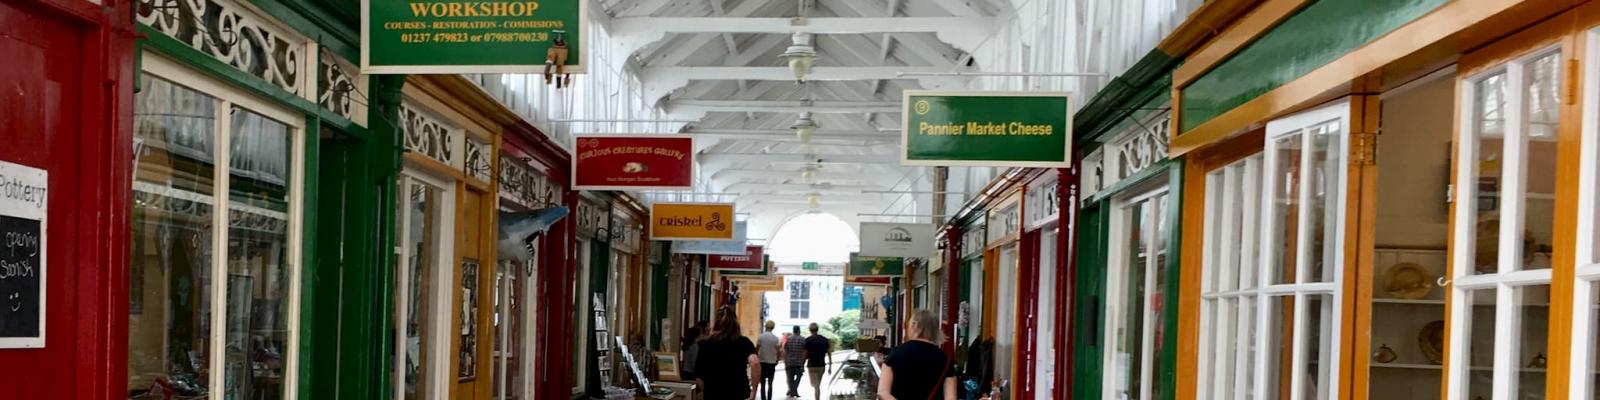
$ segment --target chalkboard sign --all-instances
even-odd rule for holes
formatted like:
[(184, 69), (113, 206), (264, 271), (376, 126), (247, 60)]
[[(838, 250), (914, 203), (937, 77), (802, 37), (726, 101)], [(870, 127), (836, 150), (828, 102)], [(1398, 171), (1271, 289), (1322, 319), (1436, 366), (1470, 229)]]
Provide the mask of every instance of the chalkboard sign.
[(46, 209), (48, 186), (47, 174), (43, 170), (0, 161), (0, 348), (38, 348), (44, 346), (45, 330), (44, 306), (46, 274)]

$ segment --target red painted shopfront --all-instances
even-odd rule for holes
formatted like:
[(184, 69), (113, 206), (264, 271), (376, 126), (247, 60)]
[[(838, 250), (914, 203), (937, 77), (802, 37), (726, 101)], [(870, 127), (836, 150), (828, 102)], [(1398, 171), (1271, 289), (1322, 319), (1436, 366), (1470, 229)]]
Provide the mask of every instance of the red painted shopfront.
[(126, 288), (124, 273), (128, 255), (128, 219), (133, 70), (133, 39), (130, 3), (120, 0), (0, 0), (0, 161), (47, 172), (45, 235), (43, 281), (43, 348), (0, 348), (0, 382), (6, 383), (0, 399), (108, 399), (126, 396), (111, 389), (122, 387), (126, 353)]

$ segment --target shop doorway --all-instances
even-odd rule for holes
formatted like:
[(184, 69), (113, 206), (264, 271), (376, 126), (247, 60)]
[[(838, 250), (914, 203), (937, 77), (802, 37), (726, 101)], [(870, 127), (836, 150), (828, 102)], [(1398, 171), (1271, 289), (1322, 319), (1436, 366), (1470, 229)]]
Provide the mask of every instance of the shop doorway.
[(397, 278), (395, 294), (395, 320), (396, 350), (394, 356), (395, 370), (400, 372), (395, 380), (394, 398), (403, 400), (448, 398), (453, 380), (448, 377), (452, 360), (449, 337), (452, 296), (455, 278), (448, 268), (454, 261), (453, 231), (455, 212), (455, 197), (452, 183), (423, 172), (407, 169), (398, 181), (399, 197), (396, 236), (400, 242), (396, 249)]
[(1113, 201), (1110, 225), (1109, 256), (1106, 283), (1106, 318), (1103, 349), (1103, 399), (1156, 399), (1161, 392), (1171, 388), (1159, 388), (1159, 344), (1164, 342), (1164, 294), (1170, 228), (1167, 223), (1168, 191), (1164, 186)]

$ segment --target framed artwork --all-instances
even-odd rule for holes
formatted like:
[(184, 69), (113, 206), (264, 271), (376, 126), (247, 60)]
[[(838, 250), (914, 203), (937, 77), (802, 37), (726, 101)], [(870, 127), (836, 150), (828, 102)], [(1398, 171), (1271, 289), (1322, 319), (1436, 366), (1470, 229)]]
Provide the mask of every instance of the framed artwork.
[(665, 381), (677, 381), (682, 379), (679, 367), (678, 359), (678, 355), (670, 352), (654, 352), (656, 366), (658, 373), (658, 380)]

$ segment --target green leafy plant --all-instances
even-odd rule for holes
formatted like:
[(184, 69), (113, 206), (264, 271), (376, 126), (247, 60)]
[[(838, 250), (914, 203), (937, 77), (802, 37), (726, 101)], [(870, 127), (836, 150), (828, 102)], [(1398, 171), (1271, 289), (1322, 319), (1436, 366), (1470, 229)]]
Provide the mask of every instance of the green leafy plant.
[(836, 349), (846, 349), (853, 350), (859, 333), (858, 325), (860, 318), (860, 310), (849, 310), (829, 319), (820, 329), (819, 333), (833, 342)]

